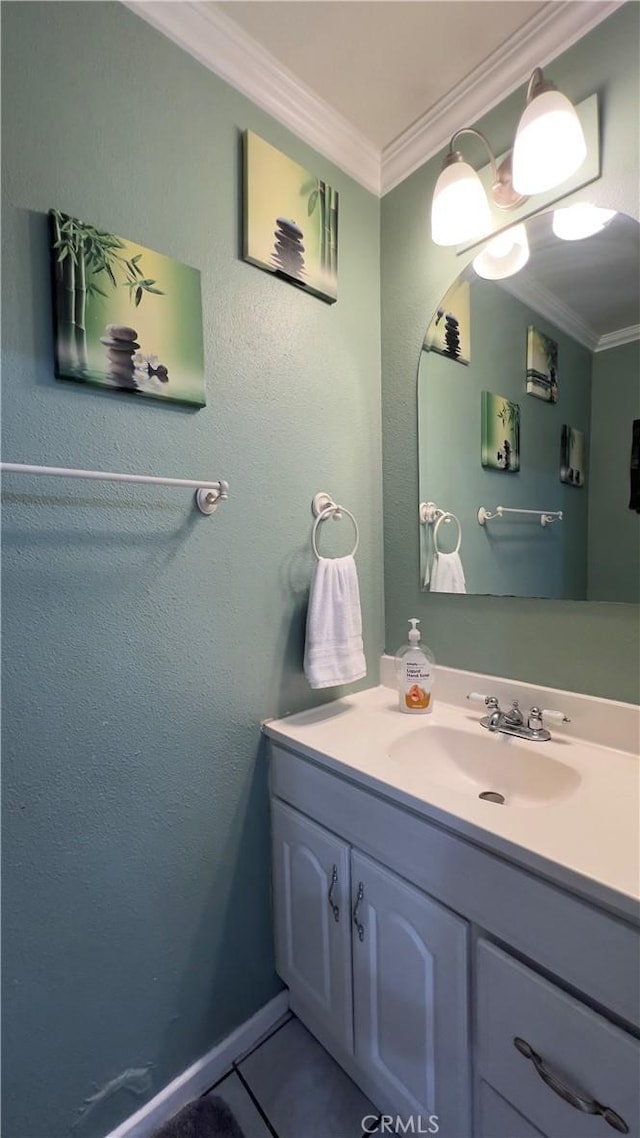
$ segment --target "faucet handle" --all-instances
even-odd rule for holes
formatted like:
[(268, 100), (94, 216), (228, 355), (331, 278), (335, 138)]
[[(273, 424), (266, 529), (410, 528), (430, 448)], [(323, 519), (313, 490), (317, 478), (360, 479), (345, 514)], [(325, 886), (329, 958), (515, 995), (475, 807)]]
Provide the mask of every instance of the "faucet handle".
[(530, 710), (527, 725), (529, 730), (538, 732), (544, 730), (543, 713), (539, 707), (533, 706)]
[(470, 692), (466, 697), (470, 702), (484, 705), (491, 708), (495, 708), (498, 707), (498, 699), (494, 696), (485, 696), (484, 694), (477, 692)]
[(541, 713), (543, 719), (548, 719), (556, 723), (567, 723), (571, 722), (570, 718), (563, 712), (549, 709), (543, 709)]
[[(530, 709), (528, 720), (528, 727), (531, 731), (538, 732), (545, 731), (544, 720), (547, 719), (557, 723), (567, 723), (571, 721), (563, 712), (546, 709), (541, 711), (539, 707), (535, 706)], [(548, 738), (548, 732), (546, 734)]]

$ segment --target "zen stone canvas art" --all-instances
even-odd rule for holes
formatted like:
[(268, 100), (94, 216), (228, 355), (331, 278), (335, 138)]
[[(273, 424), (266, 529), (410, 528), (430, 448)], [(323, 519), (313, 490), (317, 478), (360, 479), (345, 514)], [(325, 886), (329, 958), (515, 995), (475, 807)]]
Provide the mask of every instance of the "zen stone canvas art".
[(49, 211), (53, 301), (56, 378), (132, 393), (147, 398), (204, 406), (205, 402), (201, 287), (199, 270), (56, 210)]
[(243, 256), (245, 260), (284, 279), (330, 303), (337, 300), (338, 244), (338, 193), (331, 186), (250, 131), (246, 131), (244, 137), (244, 229)]
[(468, 281), (457, 281), (445, 295), (428, 326), (423, 347), (425, 351), (433, 351), (466, 366), (470, 363), (470, 286)]
[(583, 432), (563, 423), (561, 433), (560, 480), (566, 484), (579, 487), (584, 486), (586, 465), (585, 456), (585, 436)]
[(558, 402), (558, 344), (551, 338), (531, 325), (527, 329), (527, 393), (542, 400), (552, 403)]

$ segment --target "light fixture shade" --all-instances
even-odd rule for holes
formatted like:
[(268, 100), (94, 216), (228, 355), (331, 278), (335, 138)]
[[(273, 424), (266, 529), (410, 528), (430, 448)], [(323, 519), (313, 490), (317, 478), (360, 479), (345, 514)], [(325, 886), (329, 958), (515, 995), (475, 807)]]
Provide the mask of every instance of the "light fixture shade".
[(533, 98), (526, 107), (519, 122), (513, 150), (513, 187), (519, 194), (532, 195), (547, 191), (562, 183), (576, 171), (585, 159), (587, 151), (583, 130), (576, 111), (569, 99), (556, 89), (544, 91)]
[(473, 268), (478, 275), (489, 280), (500, 280), (511, 276), (520, 271), (529, 259), (529, 248), (526, 230), (524, 224), (519, 224), (498, 235), (489, 242), (473, 261)]
[(560, 239), (570, 241), (584, 239), (601, 231), (616, 215), (616, 211), (604, 209), (588, 203), (576, 203), (571, 206), (554, 210), (552, 228), (555, 235)]
[(448, 246), (456, 245), (482, 236), (491, 230), (491, 214), (486, 194), (477, 172), (465, 160), (454, 160), (446, 162), (436, 184), (432, 201), (431, 222), (432, 239), (437, 245)]

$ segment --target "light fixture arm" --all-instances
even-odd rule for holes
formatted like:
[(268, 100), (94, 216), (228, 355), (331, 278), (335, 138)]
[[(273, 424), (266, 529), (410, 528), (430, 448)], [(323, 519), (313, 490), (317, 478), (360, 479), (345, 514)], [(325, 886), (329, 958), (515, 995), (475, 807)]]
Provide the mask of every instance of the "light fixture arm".
[[(456, 131), (450, 140), (449, 149), (445, 158), (444, 167), (456, 161), (464, 161), (462, 154), (455, 146), (457, 139), (463, 134), (470, 134), (480, 139), (488, 152), (492, 173), (491, 197), (496, 207), (502, 210), (512, 210), (527, 201), (527, 197), (516, 194), (512, 187), (511, 150), (499, 166), (489, 141), (483, 133), (475, 128), (463, 127)], [(530, 83), (535, 78), (533, 74)]]
[(525, 105), (529, 105), (535, 97), (547, 91), (557, 90), (555, 84), (550, 80), (545, 79), (542, 69), (537, 66), (533, 71), (530, 77), (527, 88), (525, 100)]
[(449, 145), (449, 153), (447, 156), (461, 153), (455, 149), (455, 144), (458, 138), (463, 134), (471, 134), (480, 139), (483, 143), (489, 155), (494, 181), (497, 180), (498, 170), (496, 159), (490, 144), (485, 135), (480, 131), (474, 128), (463, 127), (456, 131), (451, 138)]

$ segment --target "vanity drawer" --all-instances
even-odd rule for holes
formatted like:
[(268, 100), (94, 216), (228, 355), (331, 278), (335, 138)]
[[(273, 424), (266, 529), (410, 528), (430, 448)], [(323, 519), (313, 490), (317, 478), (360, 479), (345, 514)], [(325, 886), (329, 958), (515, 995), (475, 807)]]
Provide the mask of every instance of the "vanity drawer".
[[(548, 1138), (611, 1138), (615, 1132), (626, 1132), (638, 1138), (640, 1134), (640, 1042), (487, 941), (479, 941), (477, 951), (477, 1005), (476, 1028), (477, 1062), (480, 1075)], [(545, 1082), (531, 1057), (525, 1057), (513, 1042), (516, 1038), (528, 1045), (545, 1064), (548, 1076), (584, 1101), (594, 1100), (616, 1113), (629, 1129), (615, 1128), (600, 1115), (586, 1113), (571, 1104)], [(606, 966), (615, 969), (615, 960), (611, 957)]]

